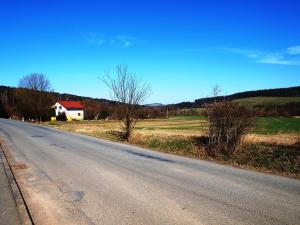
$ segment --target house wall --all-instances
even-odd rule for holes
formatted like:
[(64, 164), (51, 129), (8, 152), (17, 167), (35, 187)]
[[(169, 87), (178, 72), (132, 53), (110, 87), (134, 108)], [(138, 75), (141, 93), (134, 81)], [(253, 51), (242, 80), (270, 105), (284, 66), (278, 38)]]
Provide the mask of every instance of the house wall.
[(55, 106), (55, 112), (56, 116), (57, 116), (62, 113), (65, 112), (65, 114), (67, 110), (65, 109), (67, 108), (65, 108), (61, 105), (58, 103), (57, 103), (53, 106)]
[(58, 103), (57, 103), (53, 106), (55, 106), (55, 112), (56, 116), (57, 116), (62, 113), (64, 112), (66, 115), (69, 121), (69, 118), (76, 120), (84, 120), (84, 110), (78, 109), (67, 109)]
[(75, 109), (68, 109), (66, 112), (66, 116), (76, 120), (83, 120), (84, 118), (84, 112), (83, 110)]

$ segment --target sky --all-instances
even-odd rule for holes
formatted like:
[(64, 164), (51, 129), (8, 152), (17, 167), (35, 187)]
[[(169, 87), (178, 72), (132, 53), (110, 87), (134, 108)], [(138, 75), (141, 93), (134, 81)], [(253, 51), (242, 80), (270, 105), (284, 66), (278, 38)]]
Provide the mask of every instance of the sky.
[(228, 0), (193, 1), (189, 0), (167, 1), (160, 0), (118, 1), (110, 0), (94, 1), (40, 0), (34, 1), (0, 0), (0, 85), (17, 86), (20, 78), (25, 75), (36, 72), (45, 74), (50, 81), (54, 90), (58, 92), (101, 98), (109, 98), (109, 91), (99, 78), (108, 72), (114, 75), (116, 64), (127, 64), (129, 72), (133, 73), (151, 85), (152, 94), (144, 103), (176, 103), (184, 101), (193, 101), (198, 98), (212, 96), (212, 86), (217, 84), (222, 88), (222, 94), (229, 94), (241, 91), (294, 86), (300, 85), (300, 1), (283, 0), (279, 1), (255, 0), (248, 1)]

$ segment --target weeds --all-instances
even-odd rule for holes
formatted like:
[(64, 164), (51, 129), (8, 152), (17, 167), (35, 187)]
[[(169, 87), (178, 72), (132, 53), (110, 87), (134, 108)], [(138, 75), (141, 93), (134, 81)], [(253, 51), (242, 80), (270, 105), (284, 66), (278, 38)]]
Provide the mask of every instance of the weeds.
[(158, 150), (163, 152), (174, 153), (179, 155), (183, 155), (195, 157), (199, 157), (199, 150), (196, 145), (195, 141), (191, 138), (181, 137), (182, 136), (171, 137), (167, 137), (147, 136), (135, 135), (130, 139), (130, 143), (136, 144), (145, 147), (152, 149)]
[(256, 168), (264, 168), (276, 172), (300, 173), (300, 149), (296, 146), (280, 146), (282, 145), (277, 146), (257, 144), (249, 144), (251, 145), (246, 145), (242, 147), (238, 153), (233, 156), (232, 161), (239, 164), (244, 165), (252, 166)]

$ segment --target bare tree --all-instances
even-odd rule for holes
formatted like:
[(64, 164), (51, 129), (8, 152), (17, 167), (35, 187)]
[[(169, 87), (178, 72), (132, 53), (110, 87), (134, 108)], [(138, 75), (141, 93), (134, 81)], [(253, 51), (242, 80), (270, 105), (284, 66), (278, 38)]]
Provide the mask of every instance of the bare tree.
[(217, 98), (222, 91), (221, 87), (219, 86), (221, 85), (215, 84), (217, 85), (213, 86), (212, 90), (215, 104), (217, 102)]
[(19, 87), (24, 88), (31, 89), (35, 91), (49, 91), (51, 88), (50, 82), (49, 81), (44, 74), (40, 73), (33, 73), (23, 77), (19, 82)]
[(22, 88), (18, 90), (17, 95), (18, 99), (19, 99), (18, 103), (20, 111), (19, 114), (26, 119), (44, 120), (48, 119), (49, 115), (49, 111), (53, 102), (53, 101), (49, 93), (51, 89), (50, 81), (46, 77), (43, 73), (32, 73), (21, 78), (19, 82), (19, 87)]
[(122, 135), (124, 139), (128, 140), (136, 124), (137, 119), (136, 119), (135, 115), (139, 106), (151, 93), (151, 87), (146, 83), (140, 80), (135, 74), (129, 73), (126, 65), (120, 65), (120, 64), (116, 66), (116, 74), (113, 78), (108, 72), (102, 80), (107, 86), (110, 90), (110, 93), (113, 100), (117, 101), (121, 108), (123, 114), (122, 123)]

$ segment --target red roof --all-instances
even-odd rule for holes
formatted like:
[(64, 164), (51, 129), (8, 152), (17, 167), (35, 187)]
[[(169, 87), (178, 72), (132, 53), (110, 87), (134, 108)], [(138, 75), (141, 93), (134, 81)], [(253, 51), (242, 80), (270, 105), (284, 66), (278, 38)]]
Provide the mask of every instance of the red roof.
[(82, 102), (76, 101), (59, 101), (58, 103), (62, 105), (64, 107), (68, 109), (84, 109), (84, 106), (80, 103)]

